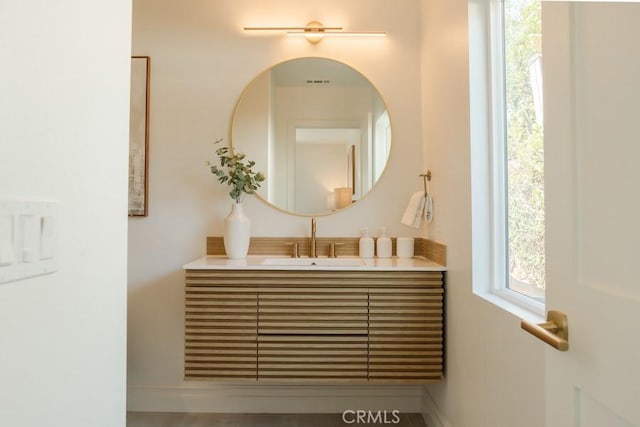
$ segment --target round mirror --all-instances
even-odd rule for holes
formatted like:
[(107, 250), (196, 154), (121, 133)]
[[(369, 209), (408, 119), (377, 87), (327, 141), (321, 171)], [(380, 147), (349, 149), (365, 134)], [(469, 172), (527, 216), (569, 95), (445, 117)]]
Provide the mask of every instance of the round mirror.
[(263, 72), (249, 84), (238, 101), (231, 128), (231, 146), (234, 151), (247, 154), (247, 159), (257, 162), (254, 170), (263, 172), (267, 178), (256, 194), (276, 207), (292, 213), (307, 215), (322, 215), (350, 206), (371, 190), (382, 174), (388, 159), (391, 143), (391, 130), (388, 112), (380, 95), (370, 82), (359, 72), (341, 62), (320, 58), (302, 58), (283, 62)]

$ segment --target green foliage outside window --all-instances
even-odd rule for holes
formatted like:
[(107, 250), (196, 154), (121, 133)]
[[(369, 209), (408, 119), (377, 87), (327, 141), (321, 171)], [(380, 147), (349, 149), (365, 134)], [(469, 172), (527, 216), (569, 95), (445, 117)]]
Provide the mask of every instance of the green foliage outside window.
[(544, 221), (544, 162), (542, 117), (537, 117), (532, 86), (532, 74), (541, 59), (541, 0), (504, 0), (505, 43), (506, 111), (507, 126), (508, 202), (509, 267), (510, 276), (518, 281), (540, 288), (545, 288)]

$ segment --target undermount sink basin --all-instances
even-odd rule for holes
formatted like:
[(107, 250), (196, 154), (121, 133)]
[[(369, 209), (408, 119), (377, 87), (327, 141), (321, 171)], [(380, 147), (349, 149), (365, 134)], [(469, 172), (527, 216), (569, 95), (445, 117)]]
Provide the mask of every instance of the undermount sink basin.
[(363, 261), (359, 258), (265, 258), (262, 262), (263, 265), (282, 266), (319, 266), (342, 267), (361, 267), (365, 265)]

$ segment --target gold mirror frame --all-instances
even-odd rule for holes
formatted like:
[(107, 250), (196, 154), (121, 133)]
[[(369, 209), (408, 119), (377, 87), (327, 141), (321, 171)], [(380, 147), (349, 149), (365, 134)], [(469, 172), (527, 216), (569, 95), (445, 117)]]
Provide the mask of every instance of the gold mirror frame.
[[(248, 159), (257, 161), (255, 170), (263, 171), (268, 178), (255, 196), (280, 211), (301, 216), (327, 216), (351, 207), (369, 194), (382, 177), (387, 168), (392, 148), (391, 122), (386, 104), (379, 91), (361, 72), (346, 64), (332, 59), (315, 57), (302, 57), (281, 62), (259, 73), (244, 89), (235, 106), (230, 128), (230, 148), (246, 154)], [(316, 207), (326, 198), (326, 208), (307, 211), (295, 209), (295, 188), (303, 185), (290, 180), (290, 175), (295, 175), (297, 165), (293, 158), (299, 156), (299, 152), (309, 151), (310, 158), (315, 160), (331, 150), (335, 157), (340, 145), (336, 143), (318, 144), (313, 141), (314, 135), (302, 145), (298, 145), (298, 138), (304, 140), (306, 128), (322, 132), (320, 138), (333, 138), (330, 130), (337, 130), (335, 139), (358, 138), (356, 143), (344, 143), (344, 184), (332, 186), (325, 183), (319, 184), (315, 181), (311, 184), (322, 188), (324, 192), (312, 193)], [(356, 93), (369, 91), (370, 102), (367, 120), (363, 118), (364, 111), (350, 112), (349, 117), (339, 117), (323, 118), (307, 112), (299, 117), (286, 117), (286, 129), (282, 123), (284, 119), (271, 112), (274, 96), (268, 96), (279, 89), (285, 91), (289, 88), (300, 97), (304, 93), (315, 93), (321, 85), (333, 86), (330, 98), (348, 97), (347, 92)], [(279, 86), (283, 73), (297, 71), (297, 66), (311, 75), (300, 77), (302, 83), (291, 86)], [(343, 70), (344, 75), (337, 73), (327, 78), (317, 77), (322, 70), (329, 74), (322, 66)], [(262, 193), (271, 191), (274, 195), (276, 187), (280, 195), (280, 201), (272, 196), (271, 200)], [(281, 154), (270, 157), (261, 151), (264, 146)], [(358, 75), (357, 86), (346, 86), (348, 79)], [(280, 158), (280, 166), (268, 171), (268, 166), (274, 165), (274, 157)], [(303, 111), (305, 106), (301, 104), (289, 104), (290, 108)], [(329, 169), (332, 162), (318, 162), (313, 163)], [(248, 141), (262, 140), (259, 146), (249, 147)], [(261, 122), (257, 127), (249, 124), (248, 119)], [(375, 153), (384, 162), (376, 162)], [(342, 181), (342, 176), (330, 178)], [(311, 97), (303, 95), (304, 101)], [(322, 177), (326, 176), (321, 172), (316, 171)], [(305, 191), (298, 190), (304, 197)], [(259, 97), (261, 92), (266, 99)], [(355, 136), (356, 129), (360, 135)], [(274, 121), (280, 122), (277, 126)]]

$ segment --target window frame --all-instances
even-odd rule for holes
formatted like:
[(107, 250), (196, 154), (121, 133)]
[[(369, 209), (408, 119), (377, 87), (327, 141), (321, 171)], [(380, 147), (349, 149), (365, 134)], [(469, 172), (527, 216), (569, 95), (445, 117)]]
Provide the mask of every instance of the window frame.
[(472, 207), (473, 293), (520, 317), (532, 319), (544, 318), (546, 304), (509, 288), (508, 255), (509, 251), (508, 232), (508, 205), (506, 89), (504, 37), (504, 0), (469, 0), (469, 58), (471, 125)]

